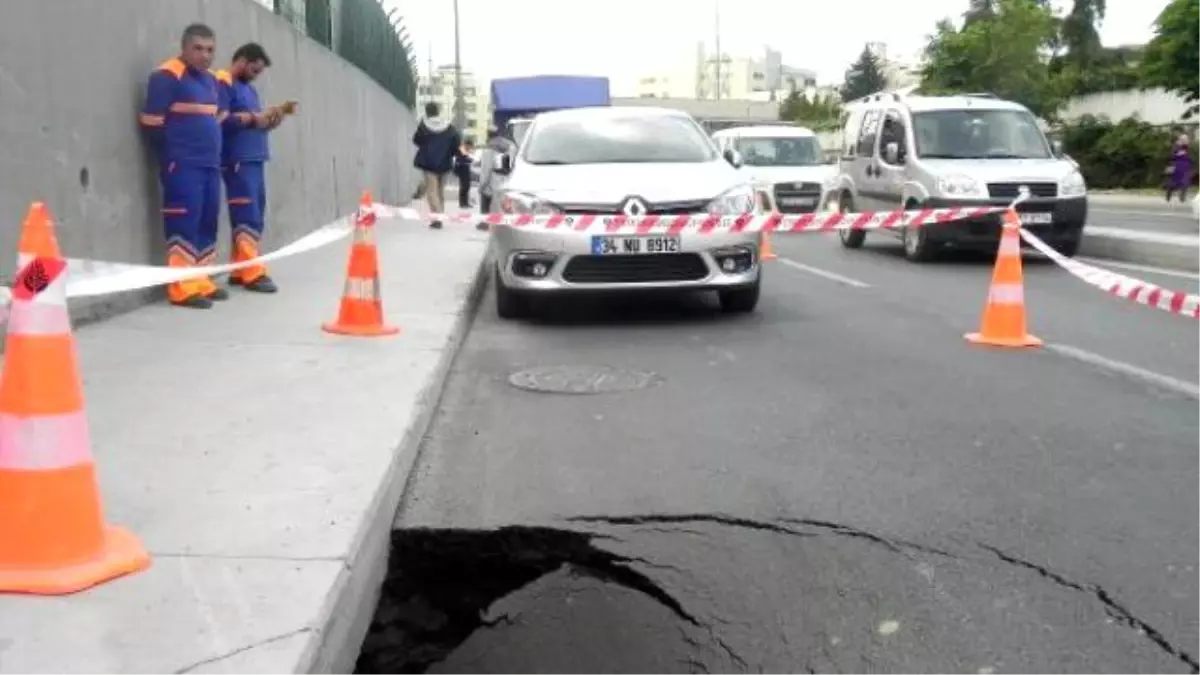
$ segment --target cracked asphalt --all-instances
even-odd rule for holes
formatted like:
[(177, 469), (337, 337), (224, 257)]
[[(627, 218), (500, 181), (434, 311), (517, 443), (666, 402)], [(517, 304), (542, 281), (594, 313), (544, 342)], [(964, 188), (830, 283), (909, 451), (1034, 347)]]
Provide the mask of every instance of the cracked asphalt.
[[(844, 252), (824, 238), (776, 242), (780, 256), (865, 282), (857, 287), (781, 264), (769, 265), (760, 311), (749, 317), (723, 317), (708, 298), (629, 298), (552, 304), (545, 318), (528, 322), (500, 322), (488, 294), (453, 371), (397, 520), (390, 574), (358, 671), (367, 672), (1198, 672), (1197, 401), (1047, 350), (1015, 352), (973, 349), (960, 336), (976, 327), (990, 269), (985, 261), (910, 267), (880, 243), (875, 250)], [(1196, 325), (1092, 293), (1038, 265), (1028, 265), (1032, 331), (1119, 359), (1155, 352), (1140, 365), (1195, 380)], [(540, 393), (509, 384), (516, 372), (556, 365), (576, 379), (590, 366), (608, 369), (571, 394)]]

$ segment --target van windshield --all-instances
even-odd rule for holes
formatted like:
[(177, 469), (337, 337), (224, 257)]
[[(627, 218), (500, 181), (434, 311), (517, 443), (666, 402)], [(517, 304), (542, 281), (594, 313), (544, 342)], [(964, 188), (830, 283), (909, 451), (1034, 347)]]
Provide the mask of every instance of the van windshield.
[(1051, 149), (1032, 114), (1025, 111), (1009, 110), (968, 110), (920, 111), (913, 114), (913, 130), (917, 156), (925, 158), (964, 159), (1046, 159), (1053, 157)]
[(811, 137), (756, 137), (745, 137), (735, 140), (734, 146), (742, 156), (744, 164), (748, 166), (813, 166), (822, 164), (824, 160), (821, 148), (816, 138)]

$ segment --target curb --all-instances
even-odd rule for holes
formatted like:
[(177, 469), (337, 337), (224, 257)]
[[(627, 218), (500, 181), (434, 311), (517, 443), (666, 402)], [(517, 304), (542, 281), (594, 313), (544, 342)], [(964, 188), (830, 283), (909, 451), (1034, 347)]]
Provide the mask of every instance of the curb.
[(1200, 272), (1200, 247), (1165, 241), (1152, 241), (1090, 233), (1085, 229), (1082, 244), (1078, 254), (1085, 256), (1153, 266), (1189, 272)]
[(377, 605), (388, 562), (392, 527), (418, 456), (418, 451), (436, 413), (450, 373), (480, 306), (489, 276), (491, 259), (490, 246), (485, 251), (470, 283), (463, 312), (459, 315), (433, 374), (418, 400), (418, 412), (412, 417), (386, 474), (381, 479), (367, 517), (361, 527), (352, 553), (330, 593), (321, 619), (310, 628), (311, 638), (293, 672), (308, 673), (352, 673)]

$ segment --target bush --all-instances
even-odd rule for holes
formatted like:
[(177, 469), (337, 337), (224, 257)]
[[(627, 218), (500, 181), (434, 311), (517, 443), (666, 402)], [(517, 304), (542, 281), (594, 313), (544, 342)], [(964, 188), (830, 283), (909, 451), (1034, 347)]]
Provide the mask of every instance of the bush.
[(1134, 118), (1128, 118), (1115, 123), (1103, 117), (1086, 115), (1074, 122), (1063, 126), (1060, 132), (1065, 152), (1078, 162), (1089, 187), (1102, 189), (1159, 187), (1164, 183), (1164, 169), (1168, 164), (1173, 133), (1168, 129), (1160, 128)]

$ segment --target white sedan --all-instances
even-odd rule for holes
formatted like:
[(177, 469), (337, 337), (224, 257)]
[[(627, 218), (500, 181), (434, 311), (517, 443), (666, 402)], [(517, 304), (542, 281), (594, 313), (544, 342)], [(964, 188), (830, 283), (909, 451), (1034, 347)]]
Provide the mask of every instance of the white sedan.
[[(675, 110), (638, 107), (597, 107), (543, 113), (533, 121), (516, 157), (498, 156), (496, 168), (510, 170), (508, 184), (493, 202), (492, 211), (510, 214), (607, 214), (612, 215), (743, 214), (756, 210), (755, 191), (739, 171), (740, 159), (736, 150), (723, 155), (691, 116)], [(507, 319), (527, 314), (532, 296), (578, 292), (715, 291), (725, 312), (752, 312), (760, 294), (759, 233), (607, 234), (590, 231), (500, 226), (492, 228), (492, 244), (496, 265), (494, 282), (498, 314)]]

